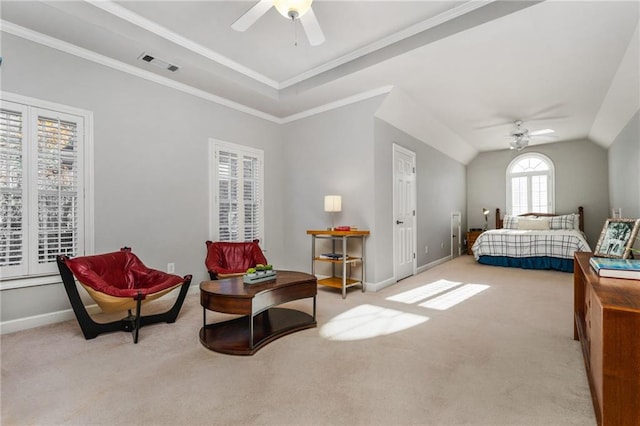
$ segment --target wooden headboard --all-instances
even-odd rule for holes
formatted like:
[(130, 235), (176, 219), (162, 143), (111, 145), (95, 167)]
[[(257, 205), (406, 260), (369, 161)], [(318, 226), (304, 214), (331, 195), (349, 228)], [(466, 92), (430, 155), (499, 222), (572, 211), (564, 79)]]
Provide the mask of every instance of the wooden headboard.
[[(496, 214), (495, 219), (496, 229), (500, 229), (503, 228), (503, 219), (500, 212), (500, 208), (496, 208)], [(578, 206), (579, 224), (579, 229), (584, 232), (584, 209), (581, 205), (579, 208)], [(549, 217), (558, 216), (558, 214), (546, 213), (526, 213), (518, 216), (540, 216)]]

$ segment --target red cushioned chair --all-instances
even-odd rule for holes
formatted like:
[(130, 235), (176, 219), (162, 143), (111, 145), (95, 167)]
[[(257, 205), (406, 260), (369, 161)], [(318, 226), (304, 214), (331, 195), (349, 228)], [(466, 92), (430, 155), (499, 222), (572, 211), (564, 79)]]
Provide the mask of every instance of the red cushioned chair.
[(250, 242), (218, 242), (206, 241), (207, 253), (205, 264), (212, 280), (243, 275), (248, 268), (254, 267), (258, 264), (267, 264), (267, 261), (259, 245), (259, 240), (254, 240)]
[[(160, 322), (174, 323), (177, 318), (191, 282), (191, 274), (183, 277), (148, 268), (142, 262), (128, 247), (118, 252), (72, 258), (60, 255), (57, 259), (58, 267), (69, 299), (77, 319), (86, 339), (92, 339), (103, 333), (118, 331), (131, 331), (134, 336), (134, 343), (138, 343), (138, 332), (142, 326)], [(128, 316), (120, 320), (107, 323), (98, 323), (90, 317), (80, 297), (75, 278), (104, 312), (128, 311)], [(177, 288), (182, 287), (173, 307), (163, 313), (145, 316), (141, 316), (141, 304), (158, 298)], [(134, 316), (130, 310), (135, 307), (136, 311)]]

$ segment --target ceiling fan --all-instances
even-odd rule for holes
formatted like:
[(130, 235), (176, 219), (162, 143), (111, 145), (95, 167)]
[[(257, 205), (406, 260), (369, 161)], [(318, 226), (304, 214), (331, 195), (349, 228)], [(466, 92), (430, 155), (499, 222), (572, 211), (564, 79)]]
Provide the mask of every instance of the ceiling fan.
[(530, 138), (539, 138), (537, 137), (549, 138), (548, 134), (549, 135), (555, 132), (554, 130), (550, 129), (544, 129), (536, 131), (531, 132), (527, 129), (523, 127), (523, 120), (516, 120), (514, 123), (515, 127), (510, 133), (510, 149), (514, 149), (519, 151), (523, 149), (528, 146)]
[(237, 31), (244, 32), (250, 27), (272, 7), (275, 7), (281, 15), (294, 21), (299, 19), (311, 45), (316, 46), (321, 44), (326, 40), (311, 6), (312, 0), (261, 0), (234, 22), (231, 27)]

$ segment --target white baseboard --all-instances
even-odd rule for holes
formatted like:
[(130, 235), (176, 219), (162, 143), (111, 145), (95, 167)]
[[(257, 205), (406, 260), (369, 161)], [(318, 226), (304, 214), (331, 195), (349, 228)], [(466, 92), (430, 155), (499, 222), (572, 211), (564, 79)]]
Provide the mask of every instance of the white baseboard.
[[(48, 325), (75, 319), (74, 311), (71, 308), (69, 309), (33, 316), (6, 321), (0, 323), (0, 334), (6, 334), (29, 329), (41, 326)], [(96, 304), (85, 306), (89, 314), (95, 314), (101, 312), (99, 307)]]
[[(73, 311), (70, 307), (69, 309), (38, 315), (8, 321), (0, 322), (0, 334), (4, 334), (11, 333), (37, 327), (75, 319)], [(377, 292), (396, 283), (395, 277), (392, 277), (376, 283), (365, 283), (365, 290), (368, 292)], [(423, 272), (433, 267), (451, 260), (452, 256), (448, 256), (417, 268), (417, 273)], [(95, 304), (86, 306), (87, 311), (91, 314), (95, 314), (100, 312), (99, 307)], [(187, 295), (199, 294), (200, 290), (199, 286), (190, 286)], [(319, 275), (318, 278), (323, 278)]]
[(397, 282), (395, 278), (391, 276), (391, 278), (375, 283), (366, 283), (366, 284), (365, 288), (367, 292), (372, 291), (370, 292), (375, 292), (379, 291), (396, 283)]
[(418, 274), (427, 270), (451, 260), (452, 256), (450, 255), (432, 262), (417, 268), (417, 272)]
[[(0, 334), (6, 334), (29, 329), (41, 326), (53, 324), (70, 320), (75, 320), (76, 318), (73, 310), (70, 308), (64, 310), (38, 315), (1, 322), (0, 323)], [(94, 304), (85, 306), (89, 314), (92, 315), (100, 313), (101, 311), (97, 304)], [(199, 294), (199, 286), (190, 286), (187, 295), (195, 294)], [(169, 297), (171, 292), (162, 297)]]

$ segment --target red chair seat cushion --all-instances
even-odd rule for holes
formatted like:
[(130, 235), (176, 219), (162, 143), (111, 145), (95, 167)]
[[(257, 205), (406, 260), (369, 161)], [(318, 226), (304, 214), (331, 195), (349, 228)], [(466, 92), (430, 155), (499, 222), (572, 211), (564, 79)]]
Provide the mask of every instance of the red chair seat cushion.
[(256, 266), (258, 264), (267, 264), (267, 261), (257, 241), (247, 242), (215, 242), (207, 241), (207, 256), (205, 262), (208, 271), (218, 274), (228, 274), (241, 273), (245, 272), (248, 268)]
[(120, 251), (111, 253), (73, 258), (64, 260), (66, 264), (80, 282), (96, 291), (116, 297), (136, 297), (140, 292), (144, 296), (156, 293), (184, 282), (184, 278), (146, 267), (137, 256), (129, 251)]

